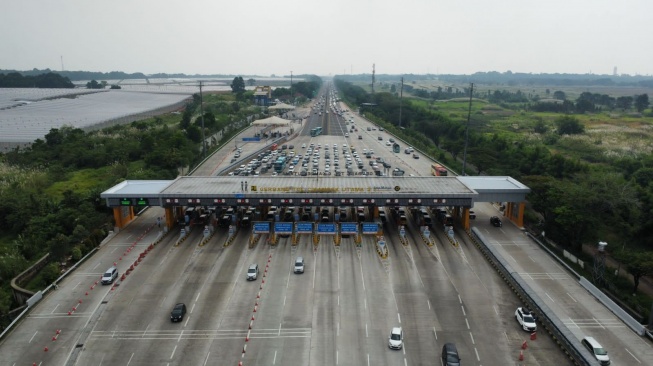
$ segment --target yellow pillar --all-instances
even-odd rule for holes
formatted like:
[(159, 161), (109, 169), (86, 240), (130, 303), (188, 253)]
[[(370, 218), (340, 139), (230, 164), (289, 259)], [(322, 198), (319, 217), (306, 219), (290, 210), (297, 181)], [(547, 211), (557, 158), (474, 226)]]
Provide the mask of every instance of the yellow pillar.
[(173, 212), (173, 207), (165, 207), (165, 224), (168, 229), (172, 228), (174, 224), (175, 220), (175, 216)]
[(378, 218), (379, 216), (379, 210), (378, 206), (374, 205), (373, 208), (373, 216), (374, 218)]
[(470, 230), (470, 221), (469, 214), (470, 208), (466, 207), (464, 207), (463, 210), (462, 220), (462, 224), (465, 230), (468, 231)]
[(134, 216), (134, 210), (132, 206), (122, 206), (113, 208), (114, 214), (115, 224), (119, 229), (123, 227), (133, 220)]

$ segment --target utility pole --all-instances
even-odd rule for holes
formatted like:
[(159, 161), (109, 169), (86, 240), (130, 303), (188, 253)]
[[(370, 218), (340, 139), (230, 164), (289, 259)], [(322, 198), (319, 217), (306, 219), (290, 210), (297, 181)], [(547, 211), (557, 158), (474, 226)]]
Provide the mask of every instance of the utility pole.
[(290, 74), (291, 72), (291, 76), (290, 93), (291, 102), (292, 104), (293, 96), (292, 88), (293, 82), (293, 72), (291, 69)]
[(200, 106), (201, 120), (202, 140), (202, 157), (205, 158), (206, 156), (206, 148), (205, 143), (206, 145), (205, 138), (204, 123), (203, 102), (202, 85), (202, 81), (199, 82), (200, 92)]
[(398, 127), (401, 127), (402, 121), (402, 107), (403, 91), (404, 79), (402, 76), (401, 80), (400, 97), (400, 105), (399, 122)]
[(465, 135), (465, 140), (463, 157), (462, 176), (466, 175), (465, 171), (466, 167), (466, 160), (468, 141), (469, 129), (471, 114), (472, 100), (474, 83), (470, 83), (470, 93), (469, 104), (467, 121)]
[(375, 92), (374, 88), (375, 82), (375, 64), (373, 64), (372, 78), (372, 82), (371, 89), (373, 95)]

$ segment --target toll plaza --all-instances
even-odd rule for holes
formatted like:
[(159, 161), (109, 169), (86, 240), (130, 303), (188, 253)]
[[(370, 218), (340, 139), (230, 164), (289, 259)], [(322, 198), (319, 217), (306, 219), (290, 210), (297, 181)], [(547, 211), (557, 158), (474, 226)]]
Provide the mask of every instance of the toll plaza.
[[(102, 193), (107, 205), (113, 208), (116, 225), (120, 229), (134, 218), (134, 208), (158, 205), (166, 209), (165, 226), (171, 228), (177, 219), (184, 216), (184, 208), (200, 206), (207, 207), (257, 207), (266, 212), (271, 207), (283, 206), (312, 207), (367, 206), (376, 218), (378, 214), (378, 208), (383, 206), (447, 208), (453, 212), (453, 216), (466, 231), (470, 228), (470, 211), (476, 202), (495, 202), (505, 205), (504, 216), (519, 227), (523, 227), (524, 199), (531, 189), (509, 176), (379, 177), (271, 177), (244, 177), (222, 176), (203, 177), (183, 176), (173, 180), (132, 180), (124, 181)], [(350, 232), (354, 229), (347, 227)]]

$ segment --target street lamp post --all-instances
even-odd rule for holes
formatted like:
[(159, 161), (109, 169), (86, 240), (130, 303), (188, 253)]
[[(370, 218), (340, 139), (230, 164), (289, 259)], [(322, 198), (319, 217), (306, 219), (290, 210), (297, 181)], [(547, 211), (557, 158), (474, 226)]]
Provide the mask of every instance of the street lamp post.
[(199, 82), (200, 92), (200, 111), (201, 115), (202, 143), (202, 157), (205, 158), (206, 156), (206, 148), (205, 143), (206, 145), (205, 138), (204, 123), (203, 102), (202, 85), (202, 81)]
[(291, 69), (290, 74), (291, 72), (291, 76), (290, 93), (291, 102), (294, 106), (293, 99), (293, 94), (292, 90), (293, 82), (293, 72)]

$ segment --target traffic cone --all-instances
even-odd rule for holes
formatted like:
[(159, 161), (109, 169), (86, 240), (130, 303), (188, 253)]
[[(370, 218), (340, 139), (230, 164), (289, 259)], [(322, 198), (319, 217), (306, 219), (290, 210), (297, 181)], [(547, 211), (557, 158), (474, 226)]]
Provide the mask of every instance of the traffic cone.
[(61, 332), (62, 331), (58, 329), (57, 331), (56, 329), (56, 334), (60, 334)]
[(57, 337), (56, 339), (56, 336), (53, 336), (52, 339), (52, 341), (56, 341)]
[(527, 346), (527, 341), (524, 341), (522, 344), (521, 349), (522, 347), (522, 351), (523, 350), (527, 349), (528, 345)]
[(532, 340), (536, 340), (537, 337), (536, 332), (532, 332), (530, 336), (531, 341)]
[(44, 352), (48, 352), (48, 348), (47, 345), (44, 349)]
[(81, 305), (82, 301), (80, 298), (78, 301)]
[(524, 359), (523, 351), (520, 351), (519, 360), (519, 361), (523, 361)]

